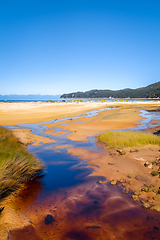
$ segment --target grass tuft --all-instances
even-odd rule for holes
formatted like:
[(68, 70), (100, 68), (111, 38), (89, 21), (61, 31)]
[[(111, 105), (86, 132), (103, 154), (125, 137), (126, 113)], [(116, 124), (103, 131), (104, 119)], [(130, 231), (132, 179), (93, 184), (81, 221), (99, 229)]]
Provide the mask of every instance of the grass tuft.
[(149, 133), (144, 133), (136, 131), (108, 131), (104, 133), (103, 133), (98, 136), (98, 140), (101, 142), (105, 143), (109, 148), (112, 148), (119, 147), (117, 148), (128, 147), (144, 146), (149, 144), (154, 145), (160, 145), (160, 137), (154, 135)]
[(0, 127), (0, 198), (6, 196), (11, 192), (18, 188), (21, 184), (34, 177), (44, 168), (43, 164), (30, 153), (28, 153), (24, 147), (16, 138), (12, 133), (11, 131), (2, 127)]

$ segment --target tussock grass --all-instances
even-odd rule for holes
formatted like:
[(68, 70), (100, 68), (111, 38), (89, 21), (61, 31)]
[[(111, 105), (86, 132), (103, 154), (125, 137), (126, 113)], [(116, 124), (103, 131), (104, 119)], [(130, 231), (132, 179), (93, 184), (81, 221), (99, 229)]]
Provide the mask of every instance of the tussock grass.
[(136, 131), (108, 131), (104, 133), (103, 133), (98, 136), (98, 140), (101, 142), (105, 143), (109, 148), (113, 148), (117, 147), (120, 148), (125, 147), (129, 147), (144, 146), (149, 144), (156, 145), (160, 145), (160, 137), (154, 135), (149, 133), (144, 133)]
[(2, 127), (0, 127), (0, 198), (6, 196), (11, 192), (18, 188), (21, 184), (34, 177), (43, 169), (44, 165), (31, 154), (27, 152), (23, 145), (18, 141), (11, 131)]

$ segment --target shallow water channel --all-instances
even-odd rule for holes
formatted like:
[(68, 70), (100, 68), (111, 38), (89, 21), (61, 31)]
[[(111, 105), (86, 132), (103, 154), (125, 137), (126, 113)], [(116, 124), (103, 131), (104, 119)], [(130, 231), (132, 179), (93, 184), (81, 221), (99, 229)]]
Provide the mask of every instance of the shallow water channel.
[[(28, 220), (28, 225), (20, 229), (16, 229), (10, 232), (9, 240), (30, 239), (85, 239), (116, 239), (120, 240), (131, 239), (160, 239), (160, 214), (151, 210), (145, 209), (138, 203), (131, 200), (131, 193), (124, 194), (121, 186), (117, 187), (111, 186), (109, 182), (103, 177), (96, 177), (90, 176), (93, 170), (92, 168), (88, 168), (89, 165), (78, 157), (68, 153), (67, 148), (61, 149), (55, 149), (56, 146), (68, 144), (70, 147), (85, 148), (95, 151), (103, 151), (97, 144), (95, 137), (89, 137), (87, 142), (69, 140), (66, 135), (61, 136), (49, 135), (42, 131), (48, 128), (42, 125), (50, 122), (46, 122), (45, 123), (10, 126), (10, 128), (28, 128), (34, 134), (51, 138), (56, 140), (56, 143), (41, 144), (36, 146), (32, 145), (28, 146), (28, 151), (34, 154), (45, 163), (46, 169), (43, 176), (27, 183), (25, 189), (21, 192), (20, 196), (15, 197), (15, 209)], [(139, 124), (135, 130), (139, 130), (154, 126), (150, 120), (160, 120), (160, 112), (149, 112), (142, 110), (139, 114), (146, 119), (141, 120), (143, 124)], [(83, 116), (79, 115), (72, 118), (79, 118), (93, 116), (100, 111), (93, 111)], [(68, 119), (61, 119), (57, 120), (50, 121), (52, 122), (60, 122)], [(103, 184), (100, 184), (99, 181), (107, 181)], [(101, 111), (107, 110), (103, 108)]]

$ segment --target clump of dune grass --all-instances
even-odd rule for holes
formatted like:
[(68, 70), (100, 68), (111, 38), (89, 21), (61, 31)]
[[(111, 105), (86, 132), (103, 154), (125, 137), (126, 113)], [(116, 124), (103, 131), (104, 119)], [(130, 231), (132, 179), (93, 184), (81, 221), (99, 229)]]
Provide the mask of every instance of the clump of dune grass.
[(154, 145), (160, 145), (160, 137), (154, 135), (149, 133), (145, 133), (136, 131), (108, 131), (104, 133), (103, 133), (98, 136), (98, 140), (101, 142), (105, 143), (108, 147), (109, 148), (114, 148), (119, 147), (117, 148), (128, 147), (144, 146), (149, 144)]
[(16, 138), (12, 133), (11, 131), (2, 127), (0, 127), (0, 198), (6, 196), (11, 192), (17, 189), (20, 185), (28, 180), (33, 178), (38, 174), (39, 174), (44, 167), (43, 164), (30, 153), (28, 153), (22, 144)]

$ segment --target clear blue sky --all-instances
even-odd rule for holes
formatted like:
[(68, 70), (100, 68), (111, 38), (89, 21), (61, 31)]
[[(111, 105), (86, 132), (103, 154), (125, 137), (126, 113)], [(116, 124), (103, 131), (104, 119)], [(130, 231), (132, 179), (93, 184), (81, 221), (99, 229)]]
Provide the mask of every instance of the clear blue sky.
[(111, 89), (134, 88), (145, 86), (155, 82), (160, 81), (160, 0), (56, 0), (0, 0), (0, 94), (59, 94), (77, 91), (84, 91), (92, 89)]

